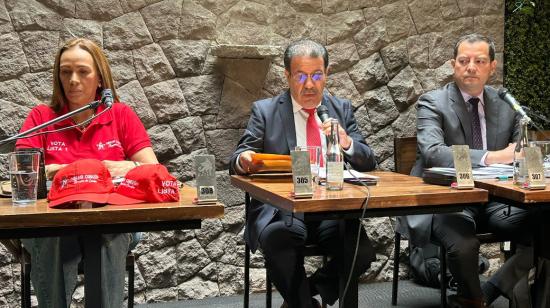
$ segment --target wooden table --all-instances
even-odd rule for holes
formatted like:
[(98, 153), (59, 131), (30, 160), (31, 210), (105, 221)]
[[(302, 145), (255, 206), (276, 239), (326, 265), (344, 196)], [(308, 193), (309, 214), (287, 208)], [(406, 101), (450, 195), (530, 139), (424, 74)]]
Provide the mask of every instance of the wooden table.
[(180, 193), (180, 201), (169, 203), (148, 203), (129, 205), (110, 205), (88, 209), (54, 209), (47, 207), (47, 200), (39, 200), (35, 206), (19, 207), (12, 206), (11, 199), (0, 199), (0, 238), (23, 238), (46, 237), (69, 235), (79, 235), (86, 238), (83, 242), (87, 245), (86, 249), (93, 253), (87, 255), (84, 263), (85, 285), (85, 307), (101, 307), (101, 270), (101, 258), (100, 251), (101, 243), (100, 234), (187, 229), (197, 229), (201, 227), (201, 220), (207, 218), (215, 218), (223, 216), (224, 210), (223, 205), (219, 203), (208, 205), (197, 205), (192, 203), (192, 199), (196, 196), (196, 188), (184, 187)]
[[(243, 190), (254, 199), (294, 213), (303, 213), (305, 220), (343, 219), (341, 225), (351, 225), (351, 228), (340, 228), (343, 247), (353, 245), (357, 235), (352, 231), (357, 230), (362, 212), (361, 208), (366, 196), (366, 189), (362, 186), (358, 186), (345, 183), (343, 191), (328, 191), (324, 186), (316, 186), (313, 197), (309, 199), (295, 199), (290, 195), (293, 189), (291, 178), (273, 181), (259, 178), (254, 179), (242, 176), (232, 176), (231, 183), (235, 186)], [(448, 187), (431, 185), (423, 183), (421, 178), (390, 172), (378, 172), (369, 173), (380, 177), (378, 184), (370, 187), (370, 196), (365, 217), (411, 215), (433, 213), (456, 212), (471, 204), (487, 202), (488, 198), (487, 191), (477, 188), (470, 190), (455, 190)], [(342, 288), (346, 284), (347, 275), (340, 275), (340, 298), (344, 303), (343, 307), (357, 307), (357, 281), (353, 281), (342, 300)], [(349, 269), (353, 256), (347, 256), (343, 267)]]
[[(533, 245), (534, 255), (534, 264), (538, 266), (538, 259), (541, 255), (546, 258), (550, 258), (550, 247), (543, 245), (548, 239), (548, 234), (550, 234), (550, 224), (544, 219), (550, 216), (550, 183), (547, 178), (547, 187), (543, 190), (531, 190), (523, 189), (513, 184), (511, 180), (505, 181), (501, 181), (494, 179), (488, 179), (484, 180), (476, 180), (474, 186), (487, 190), (492, 200), (498, 201), (503, 203), (524, 208), (532, 212), (534, 219), (532, 223), (533, 227), (537, 229), (534, 233), (534, 241)], [(536, 296), (532, 296), (534, 308), (538, 305)], [(535, 285), (537, 284), (536, 278)]]

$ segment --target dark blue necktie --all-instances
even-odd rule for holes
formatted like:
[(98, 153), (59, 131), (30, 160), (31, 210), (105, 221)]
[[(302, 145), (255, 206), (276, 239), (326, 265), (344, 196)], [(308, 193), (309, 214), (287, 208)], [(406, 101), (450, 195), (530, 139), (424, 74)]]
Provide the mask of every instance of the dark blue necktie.
[(476, 97), (471, 97), (468, 101), (471, 105), (471, 110), (470, 110), (472, 122), (472, 149), (483, 149), (483, 141), (482, 137), (480, 121), (479, 117), (478, 106), (480, 99)]

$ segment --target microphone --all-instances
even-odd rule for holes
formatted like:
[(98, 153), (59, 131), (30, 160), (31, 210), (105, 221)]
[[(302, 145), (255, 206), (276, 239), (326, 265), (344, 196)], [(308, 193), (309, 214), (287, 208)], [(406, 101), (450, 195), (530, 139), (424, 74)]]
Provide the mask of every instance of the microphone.
[(106, 107), (109, 108), (112, 106), (114, 101), (112, 91), (111, 89), (103, 89), (102, 93), (101, 94), (101, 103), (105, 104)]
[(328, 109), (326, 106), (322, 105), (320, 105), (317, 109), (317, 114), (323, 124), (329, 117), (328, 113)]
[(519, 113), (523, 118), (525, 118), (529, 119), (528, 115), (526, 113), (522, 107), (516, 100), (508, 91), (506, 88), (499, 88), (498, 93), (499, 97), (512, 107), (512, 109)]

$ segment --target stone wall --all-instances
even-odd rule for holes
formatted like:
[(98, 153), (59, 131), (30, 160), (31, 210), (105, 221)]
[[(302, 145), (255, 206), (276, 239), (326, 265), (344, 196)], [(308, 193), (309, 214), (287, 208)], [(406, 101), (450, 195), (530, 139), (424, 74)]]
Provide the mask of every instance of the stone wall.
[[(52, 68), (55, 52), (60, 43), (73, 36), (82, 36), (96, 40), (103, 46), (111, 62), (119, 94), (138, 114), (149, 132), (158, 158), (182, 181), (193, 180), (192, 162), (195, 155), (205, 153), (216, 154), (221, 201), (227, 206), (224, 219), (205, 221), (201, 230), (148, 233), (137, 249), (136, 302), (155, 302), (228, 295), (242, 292), (244, 251), (243, 234), (243, 193), (230, 185), (227, 173), (228, 160), (246, 124), (251, 104), (254, 100), (275, 95), (285, 88), (281, 53), (287, 42), (307, 36), (326, 44), (330, 53), (331, 73), (327, 86), (330, 93), (352, 99), (360, 128), (370, 145), (374, 148), (380, 169), (393, 169), (393, 137), (415, 134), (415, 102), (420, 94), (449, 82), (452, 71), (449, 63), (454, 42), (460, 35), (476, 31), (496, 39), (497, 60), (502, 61), (503, 39), (503, 0), (449, 0), (247, 0), (0, 0), (0, 138), (14, 134), (31, 108), (41, 102), (48, 102), (51, 92)], [(390, 280), (393, 233), (388, 218), (373, 218), (364, 222), (377, 250), (378, 260), (364, 276), (363, 281)], [(8, 252), (0, 247), (0, 306), (17, 306), (19, 295), (19, 268)], [(253, 255), (252, 288), (262, 291), (264, 284), (263, 262), (260, 255)], [(493, 263), (498, 262), (498, 251), (493, 247), (486, 250)], [(77, 308), (82, 301), (82, 286), (78, 286), (76, 296)], [(494, 83), (502, 83), (502, 69), (500, 65)], [(6, 178), (5, 162), (0, 167), (0, 177)], [(308, 261), (308, 268), (319, 261)], [(402, 277), (408, 275), (403, 265)]]

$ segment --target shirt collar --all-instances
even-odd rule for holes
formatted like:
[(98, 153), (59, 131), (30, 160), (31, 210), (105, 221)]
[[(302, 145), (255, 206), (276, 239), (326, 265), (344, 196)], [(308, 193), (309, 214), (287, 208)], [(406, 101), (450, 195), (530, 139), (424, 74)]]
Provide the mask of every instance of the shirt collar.
[(461, 90), (460, 91), (465, 103), (468, 104), (468, 102), (472, 97), (476, 97), (479, 98), (481, 105), (485, 106), (484, 105), (484, 101), (483, 97), (484, 91), (483, 89), (479, 95), (480, 96), (472, 96), (465, 92)]
[[(293, 108), (293, 113), (295, 114), (299, 112), (300, 110), (305, 109), (299, 104), (298, 104), (296, 100), (290, 94)], [(320, 106), (321, 105), (321, 101), (314, 107), (316, 108)]]

